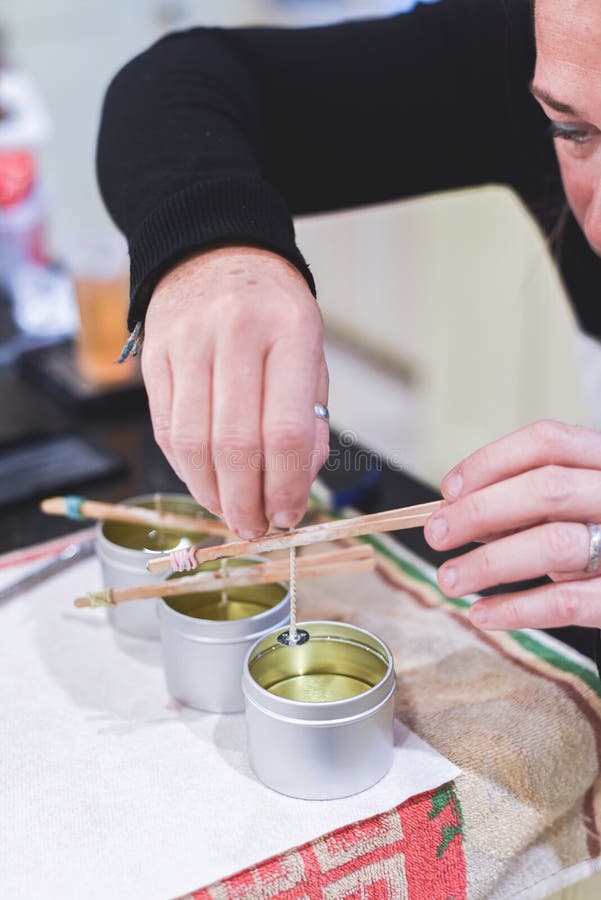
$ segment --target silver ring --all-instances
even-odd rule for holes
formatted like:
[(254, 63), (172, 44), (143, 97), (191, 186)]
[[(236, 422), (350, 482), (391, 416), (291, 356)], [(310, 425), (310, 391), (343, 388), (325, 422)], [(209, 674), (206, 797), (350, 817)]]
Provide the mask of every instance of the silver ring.
[(329, 412), (327, 406), (321, 403), (316, 403), (314, 406), (314, 412), (315, 416), (329, 422), (330, 417)]
[(598, 572), (600, 566), (601, 554), (601, 526), (595, 523), (587, 523), (587, 527), (590, 539), (589, 546), (589, 561), (584, 573), (589, 574), (593, 574)]

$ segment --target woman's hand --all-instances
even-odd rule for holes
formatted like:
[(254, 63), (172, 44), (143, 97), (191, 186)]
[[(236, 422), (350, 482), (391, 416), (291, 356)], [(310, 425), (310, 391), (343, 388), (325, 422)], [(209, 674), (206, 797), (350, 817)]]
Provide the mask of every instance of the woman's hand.
[(601, 522), (601, 433), (552, 421), (541, 421), (517, 431), (475, 452), (451, 471), (442, 482), (442, 492), (449, 505), (431, 517), (424, 532), (431, 547), (445, 552), (473, 541), (486, 542), (480, 547), (443, 564), (438, 571), (439, 586), (448, 596), (457, 597), (493, 586), (549, 575), (556, 583), (522, 592), (505, 594), (480, 600), (470, 608), (471, 622), (485, 629), (547, 628), (568, 625), (601, 626), (601, 577), (584, 573), (589, 563), (590, 536), (586, 523)]
[(314, 415), (314, 403), (328, 404), (328, 376), (323, 352), (322, 321), (317, 305), (301, 274), (283, 258), (262, 249), (235, 247), (202, 252), (178, 265), (165, 276), (154, 291), (146, 319), (142, 363), (155, 437), (173, 468), (199, 503), (227, 520), (228, 525), (244, 540), (264, 534), (270, 522), (282, 527), (294, 525), (305, 512), (310, 485), (328, 455), (328, 424)]

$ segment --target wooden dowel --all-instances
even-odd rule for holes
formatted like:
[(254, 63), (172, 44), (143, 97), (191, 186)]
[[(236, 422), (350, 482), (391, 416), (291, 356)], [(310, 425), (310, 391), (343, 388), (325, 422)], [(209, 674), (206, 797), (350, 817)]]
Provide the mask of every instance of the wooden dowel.
[[(289, 572), (289, 564), (287, 558), (253, 565), (239, 567), (224, 572), (220, 569), (156, 583), (110, 590), (110, 605), (159, 596), (169, 597), (192, 593), (204, 593), (237, 587), (241, 587), (285, 581)], [(304, 578), (368, 571), (374, 569), (374, 550), (366, 544), (341, 550), (300, 556), (297, 561), (297, 577)], [(93, 594), (75, 599), (74, 605), (78, 607), (94, 606)], [(99, 592), (100, 596), (107, 592)]]
[[(150, 528), (163, 529), (187, 533), (232, 536), (226, 524), (220, 520), (167, 512), (160, 513), (153, 509), (122, 504), (114, 504), (91, 500), (84, 500), (77, 511), (85, 518), (110, 521), (117, 521), (146, 526)], [(65, 497), (53, 497), (41, 501), (40, 508), (44, 513), (52, 515), (67, 515), (67, 501)]]
[[(431, 503), (391, 510), (380, 513), (326, 522), (287, 532), (274, 533), (251, 541), (240, 541), (204, 548), (198, 548), (195, 553), (196, 564), (199, 565), (207, 561), (223, 558), (228, 558), (308, 545), (321, 542), (423, 526), (434, 512), (440, 509), (444, 504), (445, 500), (438, 500)], [(150, 560), (147, 564), (148, 572), (163, 572), (171, 569), (170, 555), (166, 555)]]

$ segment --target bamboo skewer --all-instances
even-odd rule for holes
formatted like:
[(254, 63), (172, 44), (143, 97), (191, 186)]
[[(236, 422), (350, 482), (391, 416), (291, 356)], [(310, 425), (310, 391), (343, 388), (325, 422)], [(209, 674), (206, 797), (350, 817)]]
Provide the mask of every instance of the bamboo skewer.
[[(226, 524), (220, 520), (159, 511), (142, 507), (110, 503), (84, 499), (78, 509), (78, 515), (84, 518), (91, 519), (125, 522), (157, 529), (173, 530), (178, 532), (232, 536)], [(52, 497), (41, 501), (40, 508), (44, 513), (52, 515), (68, 515), (67, 497)]]
[[(277, 560), (226, 570), (205, 571), (189, 576), (161, 582), (97, 592), (76, 599), (73, 604), (78, 607), (110, 606), (125, 602), (156, 597), (171, 597), (190, 593), (219, 591), (231, 588), (286, 581), (289, 574), (289, 561), (285, 558)], [(297, 579), (371, 571), (374, 567), (374, 551), (367, 544), (346, 549), (308, 555), (297, 558)]]
[[(189, 548), (196, 565), (213, 560), (267, 552), (363, 535), (393, 531), (423, 526), (434, 512), (443, 507), (445, 500), (439, 500), (434, 502), (341, 520), (336, 520), (309, 526), (286, 532), (273, 533), (251, 541), (240, 541), (204, 548)], [(170, 554), (149, 561), (146, 568), (151, 572), (163, 572), (172, 569)]]

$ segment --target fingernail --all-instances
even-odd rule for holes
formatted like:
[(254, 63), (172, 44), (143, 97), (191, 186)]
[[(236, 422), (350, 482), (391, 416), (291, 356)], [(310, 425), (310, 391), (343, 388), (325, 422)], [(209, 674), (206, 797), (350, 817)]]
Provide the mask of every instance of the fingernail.
[(438, 542), (442, 541), (447, 534), (448, 530), (447, 522), (445, 517), (441, 515), (437, 515), (430, 519), (428, 529), (429, 533), (434, 540), (434, 541)]
[(253, 540), (261, 536), (263, 532), (259, 530), (241, 530), (237, 532), (237, 533), (242, 540)]
[(441, 585), (445, 588), (449, 589), (454, 587), (457, 581), (457, 570), (453, 567), (448, 567), (442, 569), (439, 574)]
[(463, 488), (463, 480), (462, 475), (458, 472), (452, 472), (443, 480), (443, 493), (451, 497), (458, 497)]
[(476, 606), (471, 608), (470, 613), (470, 617), (472, 621), (476, 626), (481, 627), (486, 626), (489, 621), (489, 616), (488, 612), (484, 606)]
[(281, 512), (274, 514), (272, 521), (275, 526), (281, 528), (292, 527), (296, 522), (298, 518), (297, 514), (294, 512)]

